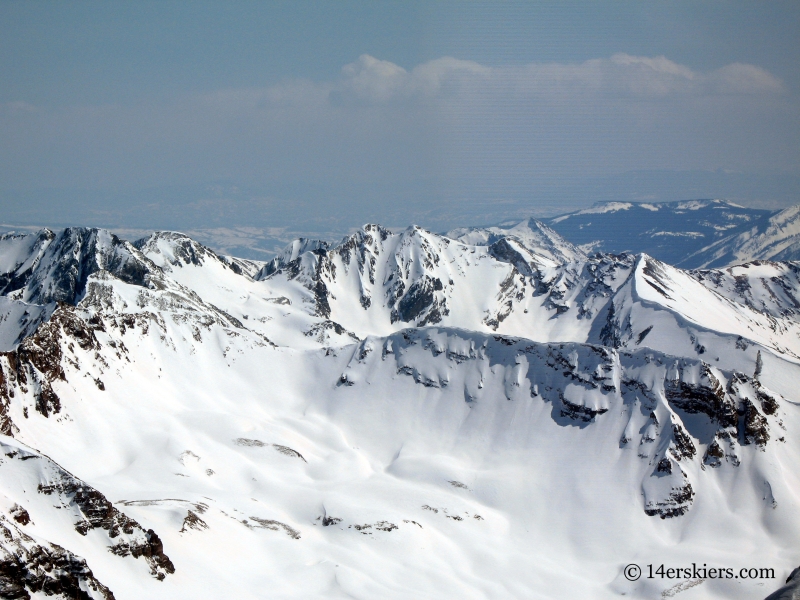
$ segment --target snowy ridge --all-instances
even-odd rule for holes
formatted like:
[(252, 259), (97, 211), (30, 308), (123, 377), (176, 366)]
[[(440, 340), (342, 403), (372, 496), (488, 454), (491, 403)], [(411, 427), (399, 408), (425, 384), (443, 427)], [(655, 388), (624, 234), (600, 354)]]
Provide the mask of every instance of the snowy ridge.
[[(756, 262), (726, 269), (682, 270), (646, 255), (584, 254), (546, 226), (529, 220), (518, 225), (437, 235), (415, 226), (398, 233), (370, 224), (335, 245), (299, 239), (268, 264), (220, 256), (183, 234), (161, 231), (131, 244), (100, 230), (76, 229), (0, 239), (4, 282), (0, 362), (0, 482), (1, 560), (0, 589), (37, 595), (61, 572), (69, 574), (52, 594), (67, 599), (79, 588), (89, 598), (261, 598), (265, 588), (275, 597), (464, 598), (658, 597), (674, 582), (625, 580), (621, 567), (631, 562), (773, 567), (784, 580), (799, 562), (797, 525), (800, 406), (800, 266), (791, 262)], [(704, 598), (748, 598), (769, 593), (752, 582), (709, 580), (694, 588)]]
[[(800, 360), (798, 312), (800, 305), (800, 280), (796, 263), (757, 264), (714, 271), (683, 271), (647, 256), (562, 254), (564, 262), (542, 261), (541, 254), (496, 251), (500, 244), (509, 249), (518, 237), (492, 239), (480, 232), (474, 234), (489, 245), (469, 245), (413, 227), (397, 235), (371, 224), (333, 248), (318, 246), (300, 253), (295, 245), (266, 266), (257, 277), (280, 289), (287, 298), (301, 295), (310, 312), (359, 337), (372, 334), (385, 335), (410, 325), (439, 325), (520, 335), (539, 341), (577, 341), (629, 348), (644, 345), (672, 354), (708, 358), (708, 353), (735, 369), (756, 358), (745, 351), (754, 342), (793, 361)], [(655, 326), (655, 335), (643, 343)]]
[(548, 267), (569, 262), (576, 262), (586, 257), (583, 252), (563, 238), (552, 229), (539, 220), (529, 219), (509, 227), (465, 228), (453, 230), (447, 233), (447, 237), (472, 245), (482, 245), (491, 246), (500, 243), (502, 248), (513, 247), (518, 253), (521, 249), (526, 253), (529, 262), (533, 261), (543, 265), (544, 261), (549, 261)]
[[(109, 271), (121, 280), (139, 285), (145, 285), (149, 271), (147, 263), (130, 244), (103, 230), (91, 230), (76, 228), (62, 230), (58, 235), (46, 229), (36, 235), (26, 236), (3, 236), (0, 240), (0, 255), (7, 255), (14, 263), (4, 275), (3, 295), (32, 304), (46, 304), (52, 302), (76, 303), (84, 293), (89, 276), (98, 271)], [(25, 250), (29, 250), (29, 257), (18, 256)]]
[(798, 264), (790, 263), (734, 267), (721, 271), (681, 271), (642, 254), (628, 282), (614, 295), (609, 307), (605, 323), (599, 334), (599, 341), (613, 347), (629, 347), (645, 345), (679, 356), (714, 357), (715, 361), (738, 368), (754, 359), (752, 345), (758, 345), (794, 362), (800, 360), (797, 341), (800, 336)]

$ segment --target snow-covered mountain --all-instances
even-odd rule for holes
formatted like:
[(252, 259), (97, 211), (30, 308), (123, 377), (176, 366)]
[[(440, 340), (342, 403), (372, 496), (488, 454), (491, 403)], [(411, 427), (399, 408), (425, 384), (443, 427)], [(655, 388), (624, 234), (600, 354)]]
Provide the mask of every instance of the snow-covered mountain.
[[(398, 233), (370, 224), (335, 245), (301, 238), (268, 263), (223, 257), (180, 233), (160, 232), (132, 243), (100, 230), (79, 228), (0, 237), (0, 444), (0, 597), (121, 598), (469, 598), (658, 597), (747, 598), (767, 596), (797, 567), (800, 439), (800, 263), (757, 261), (726, 269), (681, 270), (644, 254), (586, 254), (544, 224), (531, 219), (515, 226), (456, 230), (443, 237), (415, 226)], [(685, 566), (694, 562), (733, 568), (775, 568), (775, 580), (626, 580), (622, 568), (629, 563)]]
[(602, 202), (588, 208), (551, 218), (546, 222), (557, 232), (586, 251), (646, 253), (668, 263), (685, 268), (723, 267), (755, 260), (800, 260), (800, 205), (779, 211), (747, 208), (722, 200), (693, 200), (687, 201), (652, 203)]

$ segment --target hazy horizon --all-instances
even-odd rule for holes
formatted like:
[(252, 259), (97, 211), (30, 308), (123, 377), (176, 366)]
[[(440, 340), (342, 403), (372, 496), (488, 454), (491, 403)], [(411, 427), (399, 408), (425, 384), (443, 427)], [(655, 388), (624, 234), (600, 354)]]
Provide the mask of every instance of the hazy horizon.
[(525, 216), (547, 216), (604, 201), (668, 201), (719, 197), (748, 206), (775, 209), (800, 203), (800, 46), (800, 7), (794, 3), (618, 3), (603, 6), (586, 2), (542, 4), (516, 3), (241, 3), (5, 2), (0, 7), (0, 207), (6, 224), (155, 229), (247, 227), (337, 233), (369, 221), (397, 227), (415, 223), (434, 229), (490, 223)]

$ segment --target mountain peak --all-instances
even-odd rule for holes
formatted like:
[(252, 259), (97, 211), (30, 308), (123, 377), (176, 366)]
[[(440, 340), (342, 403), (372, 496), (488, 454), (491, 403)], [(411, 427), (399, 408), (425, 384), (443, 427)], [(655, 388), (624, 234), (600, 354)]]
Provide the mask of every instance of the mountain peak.
[[(266, 588), (280, 596), (303, 598), (331, 595), (393, 597), (504, 596), (513, 580), (513, 596), (606, 598), (673, 593), (674, 581), (628, 582), (618, 565), (674, 560), (678, 564), (729, 557), (757, 566), (765, 547), (791, 547), (800, 536), (795, 507), (800, 500), (789, 466), (800, 454), (800, 397), (800, 263), (759, 261), (718, 269), (686, 270), (646, 251), (587, 255), (540, 220), (530, 219), (491, 228), (456, 230), (445, 236), (414, 226), (398, 231), (367, 223), (335, 244), (299, 238), (267, 265), (221, 256), (182, 233), (158, 232), (131, 244), (102, 230), (76, 228), (0, 239), (0, 526), (1, 587), (19, 597), (46, 589), (93, 598), (260, 598)], [(715, 581), (714, 594), (743, 599), (762, 593), (761, 580)], [(797, 564), (788, 554), (769, 563), (782, 576)], [(474, 576), (464, 561), (491, 563), (492, 569)], [(586, 540), (616, 540), (597, 553), (587, 551)], [(795, 217), (788, 213), (772, 223), (788, 230)], [(585, 217), (637, 214), (632, 207)], [(662, 210), (701, 214), (711, 206)], [(510, 556), (528, 557), (523, 570)], [(367, 545), (374, 560), (362, 560)]]

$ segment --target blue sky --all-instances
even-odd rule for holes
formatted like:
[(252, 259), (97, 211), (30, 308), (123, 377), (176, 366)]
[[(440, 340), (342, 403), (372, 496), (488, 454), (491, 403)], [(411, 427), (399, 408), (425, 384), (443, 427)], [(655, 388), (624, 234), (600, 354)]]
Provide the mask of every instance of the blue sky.
[(795, 2), (560, 2), (556, 3), (376, 2), (6, 2), (0, 3), (0, 202), (6, 221), (179, 228), (249, 224), (265, 227), (305, 223), (306, 229), (335, 229), (373, 219), (388, 224), (460, 224), (527, 213), (542, 214), (607, 199), (671, 200), (722, 196), (761, 207), (797, 204), (800, 174), (800, 5)]

